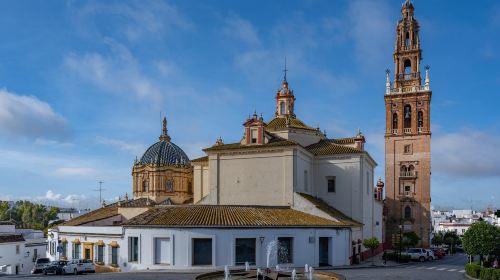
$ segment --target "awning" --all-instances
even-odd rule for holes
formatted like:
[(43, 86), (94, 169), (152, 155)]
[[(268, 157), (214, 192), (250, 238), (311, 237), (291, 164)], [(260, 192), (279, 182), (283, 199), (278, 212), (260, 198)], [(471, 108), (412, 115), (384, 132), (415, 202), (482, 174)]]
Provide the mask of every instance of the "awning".
[(113, 242), (109, 243), (109, 246), (118, 248), (119, 247), (120, 247), (118, 243), (116, 242), (118, 241), (111, 241)]
[(63, 243), (68, 243), (67, 239), (66, 238), (62, 238), (60, 242)]
[(103, 240), (97, 240), (99, 241), (94, 244), (97, 246), (105, 246), (105, 242), (104, 244)]
[(72, 243), (77, 244), (81, 244), (80, 240), (77, 238), (73, 240)]

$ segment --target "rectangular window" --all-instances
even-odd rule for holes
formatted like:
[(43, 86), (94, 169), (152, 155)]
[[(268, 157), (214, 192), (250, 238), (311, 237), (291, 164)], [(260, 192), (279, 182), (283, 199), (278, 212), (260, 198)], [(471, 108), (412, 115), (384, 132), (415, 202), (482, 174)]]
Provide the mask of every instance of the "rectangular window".
[(252, 129), (251, 132), (251, 143), (257, 143), (257, 137), (258, 131), (254, 129)]
[(278, 262), (280, 264), (289, 264), (293, 263), (293, 238), (291, 237), (279, 237), (278, 240)]
[(97, 246), (97, 262), (102, 263), (104, 263), (104, 246)]
[(336, 177), (334, 176), (330, 177), (328, 177), (327, 180), (328, 188), (328, 192), (336, 192)]
[(247, 262), (252, 265), (255, 265), (256, 261), (256, 238), (236, 238), (235, 243), (235, 265), (244, 265), (246, 261)]
[(62, 257), (67, 257), (67, 243), (65, 242), (63, 243), (62, 244)]
[(369, 174), (367, 171), (366, 176), (366, 192), (368, 196), (369, 194), (370, 185), (369, 180)]
[(411, 149), (411, 145), (404, 145), (404, 154), (410, 154), (412, 153)]
[(309, 191), (308, 184), (308, 171), (306, 170), (304, 170), (304, 189), (305, 191)]
[(74, 244), (73, 257), (73, 259), (79, 259), (81, 254), (81, 244)]
[(210, 238), (195, 238), (197, 239), (192, 239), (192, 264), (195, 265), (212, 265), (212, 239)]
[(20, 245), (16, 245), (16, 254), (20, 254)]
[(111, 250), (111, 264), (114, 265), (118, 265), (118, 247), (112, 247)]
[(129, 247), (129, 262), (138, 262), (139, 250), (139, 238), (137, 237), (129, 237), (129, 243), (128, 241)]

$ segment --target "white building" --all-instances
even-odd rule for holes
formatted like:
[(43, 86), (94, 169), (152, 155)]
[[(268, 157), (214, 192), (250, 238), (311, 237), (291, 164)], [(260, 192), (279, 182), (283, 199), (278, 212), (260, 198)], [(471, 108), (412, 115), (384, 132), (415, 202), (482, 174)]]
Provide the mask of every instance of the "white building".
[(47, 243), (42, 231), (29, 229), (15, 229), (15, 225), (9, 222), (0, 222), (0, 274), (29, 274), (34, 265), (35, 260), (39, 257), (44, 257)]
[(455, 232), (460, 236), (464, 234), (472, 224), (481, 220), (485, 221), (493, 225), (499, 226), (499, 219), (491, 210), (487, 210), (485, 213), (469, 209), (463, 209), (455, 210), (457, 209), (449, 211), (433, 211), (432, 216), (432, 221), (433, 225), (434, 233), (443, 232)]
[[(214, 268), (226, 265), (240, 266), (246, 261), (257, 267), (279, 264), (287, 267), (348, 265), (367, 254), (361, 243), (363, 239), (375, 237), (382, 242), (382, 193), (383, 183), (379, 183), (375, 190), (373, 176), (376, 163), (364, 149), (365, 137), (359, 132), (355, 137), (335, 139), (329, 138), (317, 128), (312, 128), (297, 118), (294, 112), (295, 97), (285, 78), (276, 95), (276, 116), (267, 123), (255, 114), (245, 121), (241, 142), (226, 144), (219, 138), (215, 145), (204, 150), (207, 156), (192, 161), (193, 205), (174, 205), (171, 199), (161, 201), (150, 199), (144, 193), (175, 193), (177, 182), (184, 184), (189, 178), (184, 175), (175, 178), (175, 167), (182, 162), (185, 171), (186, 154), (169, 140), (165, 119), (161, 141), (152, 145), (138, 163), (151, 162), (155, 167), (170, 166), (171, 173), (144, 176), (142, 181), (135, 182), (134, 198), (105, 206), (50, 230), (49, 235), (49, 256), (53, 259), (85, 258), (94, 260), (97, 264), (126, 271), (140, 269), (169, 269)], [(276, 248), (267, 260), (267, 246)]]

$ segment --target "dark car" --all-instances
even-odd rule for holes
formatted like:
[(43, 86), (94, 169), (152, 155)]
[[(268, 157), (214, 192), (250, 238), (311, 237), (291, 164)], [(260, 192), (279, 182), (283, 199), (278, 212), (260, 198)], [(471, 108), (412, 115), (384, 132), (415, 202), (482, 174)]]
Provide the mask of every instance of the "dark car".
[(446, 254), (445, 250), (441, 248), (433, 248), (432, 251), (433, 251), (435, 256), (439, 258), (439, 259), (445, 256)]
[(46, 276), (49, 273), (60, 274), (64, 274), (64, 268), (67, 264), (69, 262), (65, 261), (54, 261), (44, 267), (43, 272)]
[(36, 258), (35, 264), (32, 270), (31, 271), (32, 274), (36, 274), (41, 273), (43, 272), (43, 268), (47, 265), (51, 263), (50, 262), (49, 258), (38, 258), (37, 260)]

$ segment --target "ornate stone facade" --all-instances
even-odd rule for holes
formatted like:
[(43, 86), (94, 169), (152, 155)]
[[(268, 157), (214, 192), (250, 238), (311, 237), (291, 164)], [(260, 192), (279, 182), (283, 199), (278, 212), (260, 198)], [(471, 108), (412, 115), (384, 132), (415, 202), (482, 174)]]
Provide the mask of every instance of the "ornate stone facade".
[(391, 87), (391, 82), (387, 71), (385, 103), (386, 111), (385, 154), (386, 203), (388, 210), (388, 215), (386, 225), (386, 242), (392, 242), (396, 233), (414, 231), (421, 239), (421, 246), (429, 247), (429, 239), (431, 219), (430, 214), (430, 177), (431, 173), (430, 156), (431, 133), (430, 126), (430, 105), (432, 92), (429, 83), (429, 68), (426, 66), (426, 75), (424, 84), (422, 86), (420, 73), (421, 49), (419, 35), (419, 26), (417, 21), (414, 17), (414, 5), (408, 0), (402, 6), (402, 17), (398, 24), (396, 32), (396, 43), (394, 55), (395, 68), (394, 87)]
[(175, 204), (183, 204), (192, 202), (193, 194), (192, 186), (193, 178), (193, 170), (188, 157), (180, 148), (170, 141), (170, 137), (167, 132), (167, 122), (165, 118), (163, 121), (163, 130), (162, 134), (159, 138), (160, 141), (154, 144), (148, 148), (140, 160), (136, 160), (132, 169), (133, 183), (133, 191), (134, 199), (146, 197), (151, 199), (158, 203)]

